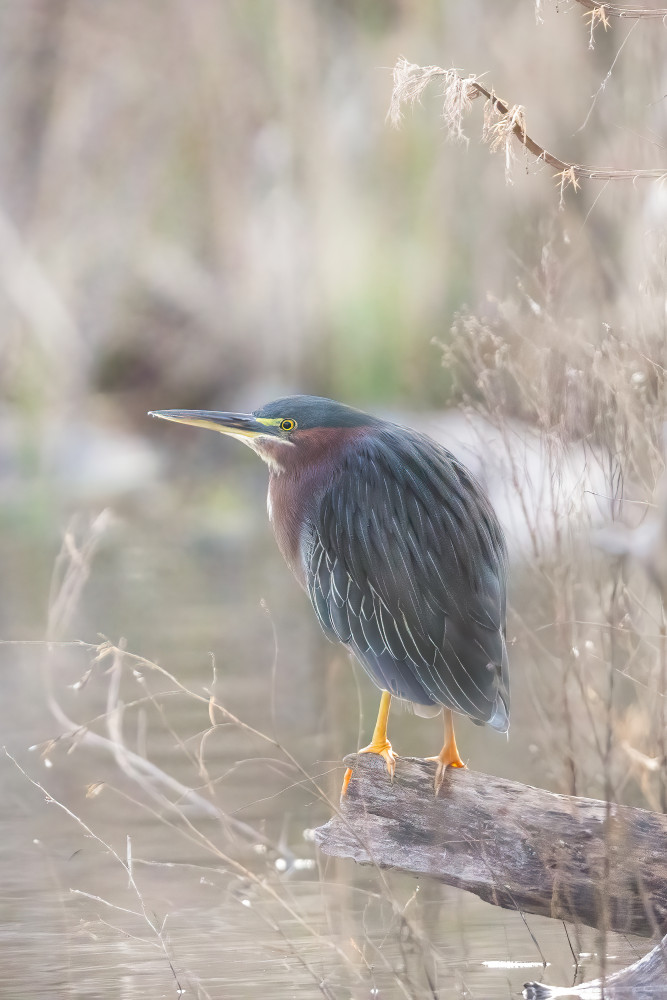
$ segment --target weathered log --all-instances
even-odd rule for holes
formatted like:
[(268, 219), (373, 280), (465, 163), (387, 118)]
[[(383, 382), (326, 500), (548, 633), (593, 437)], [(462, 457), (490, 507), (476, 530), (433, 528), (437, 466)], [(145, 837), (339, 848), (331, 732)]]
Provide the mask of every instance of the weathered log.
[(389, 779), (383, 760), (374, 754), (349, 755), (344, 762), (353, 768), (353, 776), (338, 814), (315, 833), (323, 853), (430, 877), (471, 892), (501, 907), (581, 922), (599, 928), (645, 935), (667, 932), (667, 816), (590, 799), (566, 796), (474, 771), (448, 769), (437, 798), (434, 793), (435, 763), (413, 758), (399, 758), (393, 783)]

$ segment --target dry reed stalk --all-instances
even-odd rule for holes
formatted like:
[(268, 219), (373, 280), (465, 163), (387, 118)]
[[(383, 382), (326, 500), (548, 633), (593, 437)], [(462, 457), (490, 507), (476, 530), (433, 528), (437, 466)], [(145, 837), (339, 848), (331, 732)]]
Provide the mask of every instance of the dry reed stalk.
[[(62, 730), (61, 735), (33, 748), (49, 759), (57, 747), (68, 743), (67, 754), (101, 750), (111, 754), (121, 774), (140, 791), (137, 797), (102, 781), (88, 786), (86, 797), (92, 799), (103, 793), (115, 795), (205, 855), (245, 885), (240, 902), (255, 907), (257, 918), (277, 936), (327, 1000), (335, 996), (309, 959), (300, 942), (283, 928), (292, 925), (302, 936), (315, 942), (321, 955), (332, 954), (354, 982), (361, 982), (360, 956), (320, 932), (292, 901), (283, 882), (299, 870), (299, 861), (282, 839), (279, 843), (222, 809), (217, 784), (203, 758), (207, 737), (231, 724), (280, 754), (301, 783), (326, 805), (327, 811), (338, 813), (338, 803), (331, 800), (318, 782), (280, 742), (238, 718), (219, 702), (212, 690), (202, 693), (187, 686), (162, 666), (105, 639), (98, 643), (68, 642), (63, 637), (70, 629), (97, 551), (110, 520), (107, 513), (92, 520), (87, 529), (73, 523), (67, 531), (55, 568), (50, 599), (49, 632), (45, 662), (47, 699), (52, 713)], [(125, 719), (132, 709), (142, 710), (147, 703), (156, 707), (166, 728), (191, 765), (198, 769), (209, 797), (179, 781), (138, 752), (127, 747)], [(58, 680), (53, 669), (53, 654), (69, 647), (88, 650), (92, 660), (81, 681), (69, 686), (79, 693), (88, 683), (93, 673), (107, 677), (105, 712), (84, 723), (75, 723), (62, 708), (58, 695)], [(121, 866), (141, 903), (141, 912), (113, 902), (101, 895), (74, 889), (70, 892), (115, 912), (119, 920), (125, 915), (143, 916), (157, 941), (146, 940), (162, 950), (179, 989), (186, 973), (177, 970), (169, 938), (165, 933), (167, 918), (160, 920), (149, 911), (133, 869), (140, 864), (162, 864), (145, 859), (133, 860), (131, 839), (128, 833), (125, 859), (115, 849), (109, 853)], [(383, 871), (377, 870), (383, 898), (401, 925), (400, 941), (412, 956), (423, 955), (423, 962), (416, 962), (414, 976), (423, 975), (422, 965), (437, 962), (437, 951), (426, 934), (405, 913)], [(161, 700), (177, 695), (196, 702), (208, 715), (211, 725), (199, 735), (199, 753), (193, 753), (170, 725), (161, 708)], [(105, 849), (108, 837), (95, 833), (66, 803), (51, 796), (44, 784), (36, 780), (5, 750), (20, 772)], [(260, 874), (240, 860), (236, 855), (235, 837), (267, 860)], [(411, 973), (403, 971), (395, 983), (406, 1000), (416, 996)], [(120, 686), (128, 682), (139, 686), (142, 696), (124, 703)], [(149, 675), (169, 681), (168, 690), (151, 690)], [(393, 968), (379, 948), (376, 957), (392, 973)], [(281, 920), (274, 918), (264, 904), (277, 905)], [(215, 834), (208, 831), (211, 817), (219, 821)], [(106, 725), (106, 736), (94, 730), (97, 723)], [(220, 841), (220, 832), (229, 840), (229, 846)]]
[[(506, 301), (488, 303), (485, 317), (458, 316), (449, 343), (443, 345), (443, 361), (448, 371), (456, 373), (456, 394), (461, 404), (496, 427), (500, 446), (504, 449), (517, 509), (523, 511), (530, 537), (530, 559), (515, 576), (520, 593), (525, 585), (532, 596), (527, 607), (511, 608), (509, 632), (534, 668), (520, 682), (533, 689), (531, 700), (540, 733), (536, 740), (564, 791), (615, 798), (628, 792), (660, 811), (664, 785), (664, 625), (659, 590), (641, 568), (618, 556), (611, 559), (595, 554), (594, 524), (610, 523), (607, 533), (625, 540), (629, 525), (641, 524), (660, 489), (665, 462), (661, 443), (667, 388), (663, 374), (667, 363), (664, 339), (656, 329), (628, 331), (605, 329), (592, 313), (584, 329), (574, 316), (554, 313), (554, 304), (567, 301), (568, 292), (561, 279), (547, 273)], [(518, 419), (538, 435), (546, 464), (543, 489), (515, 446)], [(587, 472), (577, 482), (566, 477), (568, 449), (581, 447)], [(583, 502), (592, 488), (596, 491), (595, 503)], [(554, 251), (544, 248), (543, 261), (548, 262)], [(553, 526), (542, 515), (551, 509)]]

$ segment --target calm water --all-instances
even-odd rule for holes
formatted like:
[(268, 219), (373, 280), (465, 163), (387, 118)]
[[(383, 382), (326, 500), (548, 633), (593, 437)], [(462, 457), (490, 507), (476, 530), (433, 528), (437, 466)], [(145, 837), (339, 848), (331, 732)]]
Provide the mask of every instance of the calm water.
[[(255, 998), (473, 997), (489, 1000), (518, 994), (525, 979), (542, 978), (542, 957), (549, 963), (547, 982), (572, 982), (573, 955), (562, 923), (498, 909), (445, 886), (318, 857), (309, 830), (328, 819), (330, 807), (305, 774), (315, 778), (322, 792), (336, 802), (342, 776), (341, 756), (368, 739), (377, 703), (376, 691), (318, 631), (303, 596), (278, 558), (263, 512), (262, 479), (250, 477), (240, 496), (207, 506), (193, 501), (187, 515), (175, 507), (128, 513), (109, 531), (63, 638), (96, 643), (100, 634), (163, 666), (191, 693), (134, 660), (94, 662), (94, 651), (77, 646), (0, 645), (2, 741), (41, 788), (36, 788), (8, 759), (2, 759), (0, 995), (10, 997), (168, 997)], [(41, 638), (55, 546), (22, 531), (5, 532), (5, 599), (0, 614), (4, 639)], [(511, 742), (462, 722), (459, 745), (472, 767), (537, 783), (549, 781), (545, 765), (525, 752), (531, 734), (524, 728), (519, 663), (515, 665), (515, 718)], [(115, 756), (89, 733), (122, 739), (127, 748), (216, 804), (217, 818), (157, 780), (136, 779), (136, 758)], [(396, 713), (390, 729), (394, 746), (406, 754), (435, 753), (439, 747), (439, 723)], [(573, 949), (584, 954), (579, 979), (597, 974), (595, 932), (569, 930)], [(87, 728), (42, 752), (28, 749), (63, 732), (48, 703), (49, 690), (66, 717)], [(646, 944), (612, 938), (610, 967), (619, 968), (647, 949)], [(256, 733), (216, 715), (213, 731), (206, 701), (214, 684), (217, 699)], [(135, 889), (119, 861), (130, 857)]]

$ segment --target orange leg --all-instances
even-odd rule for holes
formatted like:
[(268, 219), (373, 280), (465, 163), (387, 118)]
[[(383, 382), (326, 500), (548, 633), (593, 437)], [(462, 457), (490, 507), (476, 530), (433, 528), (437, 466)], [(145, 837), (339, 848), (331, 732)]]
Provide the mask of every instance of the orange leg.
[(467, 767), (461, 759), (457, 748), (454, 731), (453, 713), (449, 708), (443, 709), (445, 731), (443, 748), (438, 756), (426, 758), (428, 760), (435, 760), (438, 764), (434, 785), (436, 796), (442, 784), (447, 767), (463, 768)]
[[(387, 690), (382, 692), (378, 715), (371, 743), (364, 748), (359, 750), (358, 753), (376, 753), (384, 758), (387, 769), (392, 780), (394, 775), (396, 756), (387, 737), (387, 725), (391, 699), (391, 695)], [(352, 774), (352, 768), (347, 768), (344, 778), (341, 795), (345, 796)]]

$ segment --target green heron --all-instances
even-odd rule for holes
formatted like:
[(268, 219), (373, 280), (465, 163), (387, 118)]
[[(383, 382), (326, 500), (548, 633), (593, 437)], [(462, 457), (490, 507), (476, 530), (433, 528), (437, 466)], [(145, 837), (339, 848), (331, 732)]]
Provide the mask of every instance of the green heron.
[[(463, 767), (454, 736), (453, 712), (506, 733), (509, 727), (508, 663), (505, 639), (506, 553), (503, 532), (481, 487), (454, 455), (425, 435), (324, 398), (300, 395), (277, 399), (251, 414), (190, 410), (162, 410), (150, 414), (163, 419), (212, 429), (248, 444), (269, 466), (268, 513), (282, 555), (309, 597), (324, 634), (351, 650), (383, 695), (371, 744), (359, 751), (380, 754), (393, 778), (396, 758), (386, 734), (391, 697), (411, 703), (417, 715), (428, 717), (444, 712), (445, 740), (437, 759), (436, 793), (448, 766)], [(342, 787), (345, 794), (351, 773), (349, 768)]]

